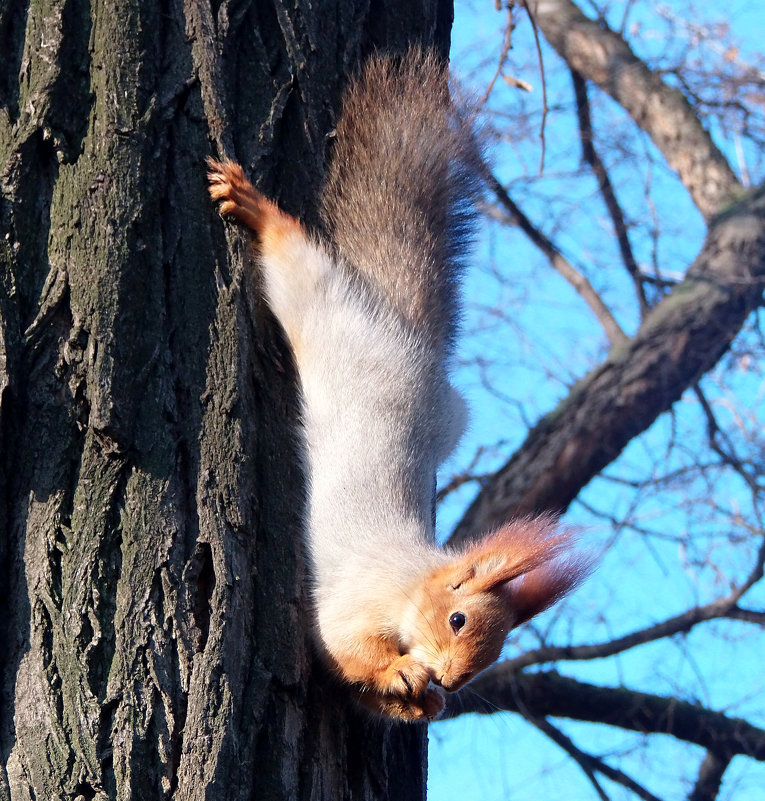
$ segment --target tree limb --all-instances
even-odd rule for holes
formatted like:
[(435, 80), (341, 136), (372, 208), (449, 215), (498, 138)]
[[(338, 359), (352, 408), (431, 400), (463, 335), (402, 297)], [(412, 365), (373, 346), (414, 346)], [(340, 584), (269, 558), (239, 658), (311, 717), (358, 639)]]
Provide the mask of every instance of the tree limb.
[(680, 700), (621, 688), (599, 687), (549, 671), (531, 673), (513, 672), (502, 662), (486, 670), (455, 698), (450, 698), (444, 716), (448, 718), (467, 712), (487, 714), (501, 710), (517, 712), (527, 717), (561, 717), (587, 722), (600, 723), (642, 733), (662, 733), (705, 748), (724, 758), (740, 754), (765, 762), (765, 731), (745, 721)]
[(452, 538), (453, 544), (495, 527), (514, 516), (548, 510), (564, 511), (583, 486), (615, 459), (630, 440), (645, 430), (723, 356), (751, 312), (760, 305), (765, 277), (765, 188), (758, 188), (711, 224), (703, 249), (681, 283), (653, 309), (629, 343), (613, 349), (606, 360), (577, 383), (557, 409), (542, 419), (531, 431), (518, 451), (485, 485), (456, 528)]
[(647, 133), (678, 175), (704, 217), (709, 220), (740, 195), (742, 188), (727, 161), (704, 128), (695, 112), (680, 91), (670, 87), (642, 61), (636, 56), (623, 38), (600, 22), (588, 19), (571, 0), (537, 0), (529, 5), (537, 25), (552, 46), (571, 67), (593, 82), (620, 104), (639, 126)]
[(730, 757), (722, 757), (712, 751), (708, 751), (700, 767), (696, 783), (692, 792), (688, 797), (688, 801), (715, 801), (719, 791), (725, 771), (730, 763)]

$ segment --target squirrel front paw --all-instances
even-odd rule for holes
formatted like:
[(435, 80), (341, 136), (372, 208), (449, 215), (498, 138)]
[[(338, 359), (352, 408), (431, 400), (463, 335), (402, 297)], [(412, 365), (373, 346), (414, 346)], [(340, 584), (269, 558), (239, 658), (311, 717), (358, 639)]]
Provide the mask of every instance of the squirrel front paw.
[(443, 692), (436, 688), (429, 688), (422, 694), (416, 697), (409, 695), (401, 695), (393, 693), (381, 693), (370, 691), (361, 691), (356, 694), (356, 698), (362, 705), (375, 714), (406, 722), (432, 721), (438, 718), (443, 711), (445, 704)]
[(433, 677), (430, 669), (410, 654), (399, 654), (389, 648), (388, 653), (380, 654), (374, 671), (369, 670), (369, 663), (355, 664), (349, 659), (338, 659), (336, 663), (338, 670), (349, 685), (352, 695), (359, 704), (376, 714), (403, 721), (420, 721), (437, 719), (446, 705), (441, 689), (428, 685)]
[(404, 654), (395, 660), (387, 669), (379, 686), (383, 693), (390, 693), (405, 697), (409, 696), (416, 697), (424, 695), (431, 677), (429, 669), (424, 665), (416, 660), (409, 654)]
[(359, 699), (366, 706), (376, 712), (392, 718), (407, 721), (435, 720), (442, 712), (444, 707), (444, 695), (439, 689), (428, 686), (432, 675), (428, 668), (409, 654), (404, 654), (394, 660), (376, 682), (376, 689), (361, 694)]

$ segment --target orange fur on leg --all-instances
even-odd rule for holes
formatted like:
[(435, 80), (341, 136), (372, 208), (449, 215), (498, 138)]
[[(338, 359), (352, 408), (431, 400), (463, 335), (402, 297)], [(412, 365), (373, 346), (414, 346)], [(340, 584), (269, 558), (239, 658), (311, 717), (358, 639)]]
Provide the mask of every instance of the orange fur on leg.
[(368, 637), (363, 642), (363, 648), (358, 654), (348, 653), (340, 655), (336, 666), (345, 679), (354, 683), (354, 695), (361, 704), (372, 712), (410, 721), (433, 720), (440, 715), (444, 707), (443, 693), (439, 689), (428, 686), (432, 675), (427, 667), (408, 654), (400, 654), (391, 640), (385, 637)]
[(426, 667), (412, 658), (411, 654), (401, 654), (396, 645), (390, 638), (382, 636), (369, 636), (360, 641), (361, 648), (355, 653), (350, 651), (332, 656), (342, 667), (342, 672), (348, 680), (364, 684), (371, 689), (386, 693), (421, 695), (425, 690), (431, 677)]

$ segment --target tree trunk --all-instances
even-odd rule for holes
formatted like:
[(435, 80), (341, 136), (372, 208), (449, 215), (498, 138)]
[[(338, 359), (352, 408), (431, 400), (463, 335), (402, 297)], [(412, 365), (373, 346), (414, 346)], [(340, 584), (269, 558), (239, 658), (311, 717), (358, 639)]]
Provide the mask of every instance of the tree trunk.
[(14, 0), (0, 8), (0, 152), (2, 273), (0, 277), (0, 570), (0, 799), (19, 799), (420, 799), (425, 787), (425, 729), (418, 726), (391, 727), (361, 716), (313, 660), (299, 546), (303, 489), (295, 438), (295, 377), (287, 350), (260, 298), (247, 238), (221, 222), (207, 196), (204, 159), (210, 154), (240, 160), (261, 189), (292, 213), (312, 223), (327, 143), (345, 77), (374, 46), (400, 50), (416, 40), (447, 49), (452, 6), (443, 0), (392, 0), (372, 6), (337, 0), (315, 7), (289, 0), (271, 4), (76, 0)]

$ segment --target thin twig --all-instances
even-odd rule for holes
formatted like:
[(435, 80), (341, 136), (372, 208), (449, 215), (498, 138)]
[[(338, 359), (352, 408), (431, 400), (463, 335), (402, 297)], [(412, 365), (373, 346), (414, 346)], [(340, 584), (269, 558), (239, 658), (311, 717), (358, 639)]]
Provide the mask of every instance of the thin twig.
[(627, 0), (624, 5), (621, 24), (617, 30), (618, 30), (620, 36), (624, 37), (625, 32), (629, 13), (633, 4), (634, 0)]
[[(707, 431), (709, 448), (721, 458), (723, 462), (734, 469), (746, 483), (753, 492), (759, 491), (756, 478), (746, 469), (743, 463), (736, 455), (733, 447), (725, 433), (718, 424), (712, 408), (699, 384), (697, 382), (693, 387), (694, 392), (705, 416), (707, 421)], [(720, 436), (726, 441), (727, 449), (723, 448), (719, 441)]]
[(612, 221), (622, 259), (635, 287), (642, 319), (647, 314), (649, 307), (645, 293), (640, 269), (634, 256), (629, 238), (627, 225), (608, 173), (594, 146), (594, 136), (586, 80), (577, 70), (570, 68), (573, 81), (583, 158), (590, 165), (597, 180), (601, 194)]
[[(495, 73), (488, 85), (484, 95), (479, 99), (478, 104), (479, 109), (487, 103), (496, 82), (501, 75), (505, 63), (512, 45), (512, 33), (514, 26), (512, 18), (512, 14), (514, 3), (512, 0), (507, 3), (507, 22), (503, 36), (502, 44), (497, 68)], [(497, 0), (496, 10), (501, 10), (499, 0)]]
[(532, 13), (527, 0), (523, 0), (523, 6), (526, 10), (530, 20), (533, 32), (536, 50), (539, 64), (543, 106), (542, 111), (542, 118), (540, 128), (540, 135), (541, 149), (539, 174), (543, 174), (545, 160), (546, 144), (545, 134), (546, 124), (546, 120), (549, 109), (547, 98), (546, 80), (544, 64), (539, 34), (535, 19)]
[(620, 784), (645, 801), (662, 801), (622, 771), (611, 767), (601, 759), (585, 752), (578, 748), (568, 736), (554, 726), (545, 718), (535, 718), (531, 717), (527, 719), (570, 755), (580, 766), (594, 787), (601, 799), (609, 799), (596, 777), (595, 772), (600, 773), (616, 783)]
[(550, 261), (553, 267), (569, 282), (582, 297), (600, 322), (611, 344), (616, 345), (626, 343), (628, 338), (610, 311), (585, 276), (575, 269), (548, 238), (534, 225), (509, 196), (507, 192), (494, 175), (485, 167), (484, 178), (488, 186), (509, 214), (513, 223), (519, 227)]
[(489, 474), (474, 474), (473, 471), (483, 455), (485, 451), (485, 447), (479, 446), (476, 451), (471, 462), (464, 471), (452, 477), (437, 493), (435, 502), (439, 503), (449, 494), (465, 484), (473, 482), (480, 482), (486, 478)]
[(744, 582), (727, 596), (700, 607), (695, 607), (661, 622), (616, 639), (597, 644), (572, 646), (547, 646), (532, 650), (504, 662), (512, 672), (534, 664), (564, 660), (587, 660), (609, 657), (637, 646), (682, 633), (686, 633), (699, 623), (715, 619), (734, 617), (741, 620), (759, 622), (756, 611), (751, 618), (736, 606), (742, 596), (762, 575), (765, 546), (759, 549), (754, 568)]

